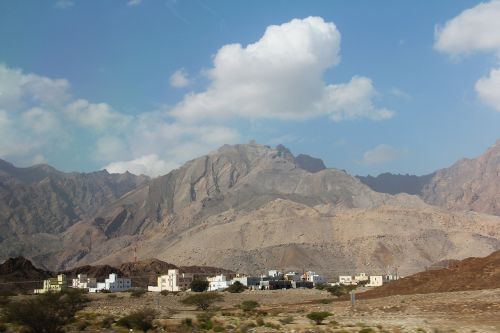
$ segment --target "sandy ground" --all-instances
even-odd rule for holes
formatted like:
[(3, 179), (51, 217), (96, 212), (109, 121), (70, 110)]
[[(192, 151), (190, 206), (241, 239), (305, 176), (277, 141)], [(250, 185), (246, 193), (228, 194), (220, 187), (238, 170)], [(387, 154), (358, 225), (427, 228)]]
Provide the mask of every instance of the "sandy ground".
[[(279, 324), (281, 319), (291, 316), (294, 322), (290, 324), (281, 324), (280, 331), (295, 332), (321, 331), (328, 332), (358, 332), (364, 327), (372, 327), (374, 332), (500, 332), (500, 289), (474, 291), (440, 293), (420, 295), (392, 296), (383, 298), (357, 301), (355, 308), (351, 308), (351, 303), (346, 301), (325, 303), (335, 299), (325, 291), (311, 290), (246, 291), (240, 294), (223, 293), (224, 301), (217, 304), (218, 309), (216, 319), (225, 324), (232, 323), (236, 320), (247, 320), (235, 306), (246, 300), (255, 300), (261, 304), (261, 309), (267, 311), (266, 321)], [(91, 294), (92, 301), (85, 312), (102, 315), (109, 314), (119, 317), (131, 311), (144, 307), (151, 307), (159, 310), (163, 322), (169, 324), (171, 330), (185, 318), (195, 318), (199, 311), (181, 304), (180, 301), (187, 293), (163, 296), (155, 293), (148, 293), (139, 298), (131, 298), (128, 293), (118, 293), (113, 296), (109, 294)], [(328, 311), (335, 315), (325, 321), (326, 325), (315, 326), (304, 316), (313, 311)], [(252, 329), (256, 332), (274, 331), (266, 326)], [(329, 323), (334, 320), (340, 324), (336, 325)], [(234, 319), (233, 315), (240, 315), (239, 319)]]

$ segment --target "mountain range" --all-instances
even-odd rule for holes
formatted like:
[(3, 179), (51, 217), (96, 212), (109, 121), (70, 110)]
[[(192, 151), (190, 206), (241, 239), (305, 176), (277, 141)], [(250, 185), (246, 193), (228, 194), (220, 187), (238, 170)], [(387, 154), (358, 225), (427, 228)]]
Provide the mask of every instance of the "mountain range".
[(32, 260), (37, 266), (53, 270), (61, 270), (88, 264), (108, 264), (117, 265), (135, 258), (157, 258), (178, 265), (215, 266), (246, 273), (259, 273), (268, 268), (299, 270), (312, 269), (329, 276), (364, 270), (368, 273), (397, 269), (404, 273), (413, 273), (442, 260), (486, 255), (500, 248), (500, 193), (498, 189), (500, 164), (500, 140), (483, 155), (475, 159), (461, 160), (451, 167), (423, 177), (383, 175), (378, 177), (354, 177), (343, 171), (326, 167), (321, 160), (307, 155), (294, 156), (285, 146), (272, 147), (256, 144), (226, 145), (204, 156), (192, 160), (165, 175), (151, 179), (130, 174), (110, 174), (105, 171), (90, 173), (64, 173), (44, 164), (26, 168), (17, 168), (5, 161), (0, 161), (0, 259), (22, 255)]

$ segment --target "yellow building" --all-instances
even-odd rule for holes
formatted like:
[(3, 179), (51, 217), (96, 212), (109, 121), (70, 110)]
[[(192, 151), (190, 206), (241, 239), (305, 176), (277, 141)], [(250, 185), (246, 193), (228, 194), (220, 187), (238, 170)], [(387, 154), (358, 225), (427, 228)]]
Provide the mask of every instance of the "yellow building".
[(42, 289), (35, 289), (34, 292), (36, 294), (40, 294), (52, 292), (60, 292), (68, 287), (66, 277), (64, 274), (59, 274), (56, 278), (52, 278), (45, 280), (44, 280)]

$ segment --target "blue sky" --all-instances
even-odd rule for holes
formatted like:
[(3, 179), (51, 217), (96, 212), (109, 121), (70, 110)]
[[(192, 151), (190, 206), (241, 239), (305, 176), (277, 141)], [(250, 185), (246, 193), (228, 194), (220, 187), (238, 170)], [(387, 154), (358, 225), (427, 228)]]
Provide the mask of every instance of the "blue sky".
[[(499, 62), (500, 44), (493, 35), (500, 35), (500, 26), (488, 17), (498, 9), (498, 1), (488, 2), (453, 0), (430, 3), (419, 1), (253, 1), (92, 1), (12, 1), (0, 1), (0, 157), (20, 165), (44, 162), (63, 170), (89, 171), (107, 167), (111, 171), (129, 171), (157, 175), (226, 143), (243, 143), (253, 139), (260, 143), (274, 145), (282, 142), (296, 154), (305, 153), (322, 158), (327, 165), (362, 175), (385, 172), (424, 174), (449, 165), (461, 158), (479, 156), (500, 137), (500, 85), (494, 71)], [(486, 16), (477, 28), (468, 18)]]

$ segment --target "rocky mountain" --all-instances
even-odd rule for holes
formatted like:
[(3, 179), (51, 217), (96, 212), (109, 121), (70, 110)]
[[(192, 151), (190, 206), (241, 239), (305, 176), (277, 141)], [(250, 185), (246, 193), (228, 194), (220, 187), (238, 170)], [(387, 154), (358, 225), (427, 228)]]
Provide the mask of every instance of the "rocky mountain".
[(428, 184), (422, 190), (422, 198), (428, 203), (454, 210), (471, 210), (500, 216), (500, 140), (489, 149), (482, 155), (474, 159), (463, 159), (448, 168), (437, 171)]
[(22, 257), (17, 257), (15, 258), (10, 258), (1, 264), (0, 265), (0, 293), (2, 294), (10, 292), (16, 292), (29, 290), (37, 287), (37, 283), (32, 281), (39, 281), (53, 276), (53, 273), (42, 269), (37, 268), (28, 260)]
[(500, 139), (480, 157), (472, 159), (462, 159), (450, 167), (439, 170), (431, 174), (422, 176), (406, 175), (397, 175), (389, 173), (381, 174), (377, 177), (369, 176), (365, 177), (361, 176), (356, 176), (362, 182), (377, 192), (394, 194), (405, 193), (418, 195), (427, 203), (448, 209), (464, 211), (470, 210), (478, 212), (500, 216)]
[(96, 213), (52, 232), (26, 232), (0, 241), (0, 255), (5, 256), (24, 254), (38, 264), (53, 269), (64, 269), (87, 264), (110, 264), (116, 267), (133, 259), (135, 253), (141, 258), (158, 258), (179, 266), (184, 265), (215, 266), (246, 273), (259, 273), (270, 267), (295, 270), (313, 269), (328, 276), (350, 273), (360, 270), (368, 272), (385, 272), (399, 266), (401, 272), (415, 272), (444, 259), (485, 255), (500, 248), (500, 217), (470, 212), (455, 212), (429, 205), (416, 196), (403, 193), (394, 195), (374, 191), (357, 179), (340, 170), (322, 168), (323, 163), (312, 158), (295, 156), (284, 146), (272, 147), (251, 143), (242, 145), (226, 145), (204, 156), (192, 160), (163, 176), (140, 183), (133, 189), (97, 209)]
[(469, 258), (456, 262), (452, 263), (449, 267), (436, 270), (431, 270), (418, 273), (357, 295), (357, 298), (364, 299), (396, 295), (419, 294), (458, 291), (489, 289), (500, 288), (500, 251), (497, 251), (487, 256), (478, 258), (476, 257)]
[(105, 171), (89, 173), (67, 173), (61, 172), (47, 165), (37, 165), (26, 168), (18, 168), (7, 162), (0, 160), (0, 241), (7, 235), (15, 235), (41, 233), (60, 233), (76, 222), (90, 218), (96, 214), (100, 209), (110, 204), (128, 192), (139, 187), (147, 181), (146, 177), (133, 175), (129, 173), (121, 174), (110, 174)]
[(366, 176), (356, 176), (360, 181), (368, 186), (375, 191), (382, 193), (396, 194), (401, 193), (406, 193), (414, 195), (421, 195), (423, 188), (429, 184), (434, 175), (434, 174), (419, 176), (404, 174), (406, 175), (387, 173), (383, 173), (375, 177), (370, 175)]

